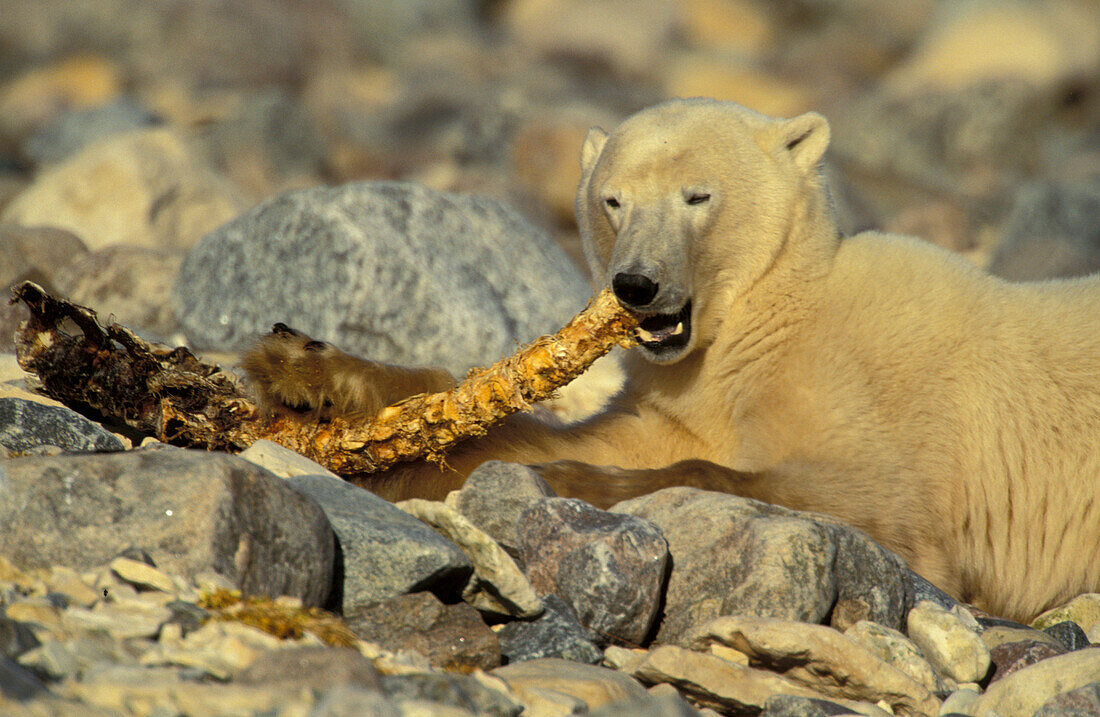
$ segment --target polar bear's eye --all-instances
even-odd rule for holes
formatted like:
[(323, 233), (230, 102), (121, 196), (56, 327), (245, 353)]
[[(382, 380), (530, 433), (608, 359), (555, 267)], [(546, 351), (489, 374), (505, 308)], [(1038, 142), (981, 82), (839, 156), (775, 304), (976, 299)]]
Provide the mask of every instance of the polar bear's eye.
[(620, 206), (620, 202), (616, 198), (612, 197), (607, 197), (605, 201), (606, 206), (613, 209), (618, 209)]
[(706, 193), (697, 192), (690, 194), (686, 201), (690, 205), (699, 205), (707, 202), (710, 198), (710, 194)]

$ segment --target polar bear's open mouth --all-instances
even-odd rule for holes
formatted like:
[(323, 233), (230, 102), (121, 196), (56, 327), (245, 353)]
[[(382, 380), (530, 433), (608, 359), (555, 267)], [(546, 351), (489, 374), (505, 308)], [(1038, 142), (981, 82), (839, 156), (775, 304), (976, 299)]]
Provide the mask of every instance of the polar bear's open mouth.
[(688, 344), (691, 337), (691, 315), (692, 303), (690, 299), (679, 312), (668, 314), (654, 314), (641, 316), (636, 335), (643, 347), (659, 357), (670, 357)]

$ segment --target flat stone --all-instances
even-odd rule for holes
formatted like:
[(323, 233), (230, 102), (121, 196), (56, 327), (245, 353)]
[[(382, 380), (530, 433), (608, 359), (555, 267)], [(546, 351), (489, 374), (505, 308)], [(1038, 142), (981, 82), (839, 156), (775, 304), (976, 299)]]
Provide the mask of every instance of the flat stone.
[(0, 399), (0, 447), (10, 454), (32, 453), (41, 446), (55, 446), (63, 451), (84, 453), (110, 451), (121, 451), (125, 448), (120, 440), (100, 425), (85, 418), (69, 408), (45, 405), (25, 399), (8, 397)]
[(632, 700), (624, 702), (611, 703), (588, 713), (591, 717), (616, 717), (627, 713), (633, 717), (698, 717), (702, 714), (681, 697), (675, 689), (665, 685), (671, 690), (671, 694), (651, 694), (660, 685), (650, 689), (650, 695), (641, 700)]
[(969, 627), (956, 611), (949, 611), (930, 601), (921, 601), (908, 613), (908, 635), (919, 646), (931, 665), (941, 673), (959, 682), (977, 682), (983, 679), (989, 671), (991, 664), (989, 649), (983, 641), (976, 630)]
[(140, 663), (149, 666), (172, 665), (194, 668), (203, 672), (218, 680), (225, 680), (248, 667), (261, 656), (269, 651), (294, 647), (296, 642), (289, 640), (283, 641), (254, 627), (231, 621), (212, 621), (183, 637), (161, 635), (160, 643), (141, 656)]
[(524, 619), (538, 616), (543, 610), (542, 601), (513, 560), (491, 537), (454, 509), (442, 503), (418, 499), (402, 501), (397, 506), (433, 528), (459, 547), (473, 564), (474, 571), (470, 581), (463, 590), (463, 599), (478, 609), (487, 613)]
[(573, 609), (580, 623), (603, 638), (617, 639), (632, 644), (642, 644), (647, 638), (657, 615), (669, 566), (668, 546), (660, 531), (651, 523), (637, 517), (606, 512), (576, 499), (543, 498), (524, 511), (520, 517), (519, 544), (527, 576), (538, 593), (555, 593)]
[(844, 631), (844, 636), (862, 646), (875, 656), (909, 676), (932, 693), (946, 692), (946, 685), (924, 657), (919, 647), (900, 632), (869, 621), (861, 621)]
[(17, 659), (18, 664), (35, 672), (40, 675), (44, 675), (54, 680), (59, 680), (76, 675), (80, 666), (75, 655), (68, 645), (54, 640), (47, 640), (40, 645), (21, 654)]
[(387, 675), (381, 678), (382, 689), (389, 699), (398, 704), (420, 701), (467, 710), (474, 714), (490, 717), (515, 717), (523, 711), (523, 706), (496, 690), (485, 686), (472, 676), (438, 673)]
[(602, 667), (581, 664), (555, 658), (541, 658), (507, 665), (493, 670), (491, 674), (503, 679), (526, 705), (525, 694), (531, 689), (550, 690), (571, 696), (582, 701), (591, 711), (608, 704), (628, 700), (644, 699), (646, 691), (638, 681), (625, 674)]
[(445, 597), (457, 596), (473, 572), (473, 566), (459, 548), (420, 521), (370, 492), (340, 479), (322, 475), (298, 475), (286, 479), (287, 485), (318, 502), (335, 531), (340, 550), (342, 575), (335, 601), (344, 615), (353, 614), (360, 606), (402, 594), (430, 590)]
[(101, 593), (92, 587), (73, 569), (63, 566), (55, 566), (51, 569), (48, 581), (52, 590), (66, 595), (71, 602), (84, 607), (89, 607), (101, 598)]
[(896, 713), (918, 715), (935, 713), (940, 705), (927, 688), (902, 671), (886, 663), (861, 645), (833, 629), (823, 626), (749, 616), (726, 616), (697, 628), (685, 638), (685, 644), (694, 649), (705, 649), (715, 642), (729, 646), (749, 657), (750, 665), (766, 667), (780, 673), (786, 679), (824, 695), (874, 703), (885, 700)]
[(200, 349), (239, 350), (278, 320), (345, 350), (392, 364), (441, 366), (457, 376), (511, 354), (516, 346), (556, 330), (580, 310), (592, 293), (587, 282), (554, 241), (501, 202), (483, 197), (440, 193), (418, 184), (395, 182), (354, 182), (335, 187), (317, 187), (275, 196), (207, 235), (187, 256), (176, 284), (176, 311), (191, 341)]
[(577, 620), (571, 609), (557, 595), (547, 595), (544, 599), (545, 611), (539, 618), (527, 621), (518, 620), (505, 623), (497, 633), (504, 662), (511, 663), (540, 658), (554, 657), (584, 663), (593, 664), (599, 662), (603, 656), (598, 646), (588, 639), (586, 631)]
[(362, 639), (378, 644), (387, 650), (414, 650), (426, 656), (433, 665), (440, 668), (467, 672), (476, 669), (488, 670), (501, 664), (501, 654), (498, 638), (484, 623), (476, 610), (467, 604), (443, 605), (432, 593), (423, 592), (414, 594), (395, 596), (373, 604), (359, 605), (344, 614), (346, 624)]
[(176, 587), (170, 576), (154, 567), (144, 562), (124, 557), (119, 557), (111, 561), (110, 568), (122, 579), (138, 588), (157, 590), (164, 592), (174, 592)]
[(336, 474), (323, 467), (318, 463), (307, 458), (286, 447), (265, 439), (259, 439), (245, 450), (237, 455), (242, 458), (257, 465), (282, 478), (288, 478), (301, 475), (325, 475), (335, 478), (339, 478)]
[(137, 610), (121, 608), (114, 603), (100, 603), (90, 610), (78, 607), (70, 607), (62, 614), (62, 624), (68, 629), (93, 630), (103, 630), (116, 640), (140, 637), (154, 637), (159, 633), (161, 626), (169, 620), (172, 613), (166, 608), (151, 607), (147, 610)]
[(497, 461), (489, 461), (480, 465), (468, 476), (461, 489), (448, 495), (445, 502), (458, 511), (491, 536), (514, 558), (520, 558), (517, 530), (517, 522), (521, 513), (539, 499), (554, 496), (553, 490), (537, 472), (522, 464)]
[(1045, 642), (1056, 647), (1062, 647), (1058, 640), (1045, 632), (1022, 626), (1014, 627), (999, 625), (987, 627), (981, 632), (981, 638), (991, 650), (1004, 643), (1027, 641)]
[(742, 714), (755, 714), (761, 711), (769, 697), (779, 694), (821, 698), (821, 694), (774, 673), (735, 664), (715, 656), (668, 645), (652, 649), (640, 663), (629, 666), (625, 672), (646, 684), (670, 683), (696, 703), (725, 713)]
[(1100, 680), (1100, 650), (1085, 649), (1049, 658), (1022, 669), (990, 685), (974, 705), (972, 714), (976, 717), (994, 717), (998, 715), (1032, 715), (1049, 700), (1058, 694), (1078, 689)]
[(836, 607), (843, 605), (841, 629), (863, 618), (897, 629), (901, 627), (908, 601), (911, 572), (898, 557), (886, 551), (862, 533), (822, 515), (804, 513), (743, 498), (689, 488), (670, 488), (617, 504), (610, 510), (644, 518), (656, 524), (668, 542), (672, 565), (657, 640), (674, 644), (690, 629), (722, 615), (751, 615), (814, 623), (828, 620)]
[(332, 529), (320, 507), (267, 472), (234, 456), (164, 447), (109, 454), (22, 458), (0, 462), (0, 479), (7, 487), (0, 495), (0, 552), (24, 568), (66, 565), (82, 571), (106, 563), (128, 547), (139, 547), (147, 551), (165, 571), (191, 578), (204, 570), (223, 574), (248, 594), (300, 597), (306, 605), (324, 604), (332, 586), (334, 545)]
[(54, 630), (60, 627), (61, 621), (61, 610), (44, 598), (30, 598), (8, 605), (5, 610), (6, 617), (19, 622), (37, 625), (50, 630)]

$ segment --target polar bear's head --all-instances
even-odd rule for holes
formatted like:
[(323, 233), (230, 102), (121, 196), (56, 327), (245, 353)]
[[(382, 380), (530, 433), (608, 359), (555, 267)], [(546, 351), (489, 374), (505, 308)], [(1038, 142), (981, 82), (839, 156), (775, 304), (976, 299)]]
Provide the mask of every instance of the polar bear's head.
[(772, 266), (791, 232), (796, 202), (804, 191), (823, 191), (818, 180), (820, 161), (828, 143), (829, 127), (823, 116), (811, 112), (789, 120), (772, 119), (732, 103), (697, 99), (669, 101), (631, 116), (610, 135), (598, 128), (591, 130), (582, 149), (582, 178), (575, 207), (586, 256), (596, 281), (613, 289), (622, 305), (640, 316), (643, 354), (657, 363), (672, 363), (711, 341), (730, 305)]

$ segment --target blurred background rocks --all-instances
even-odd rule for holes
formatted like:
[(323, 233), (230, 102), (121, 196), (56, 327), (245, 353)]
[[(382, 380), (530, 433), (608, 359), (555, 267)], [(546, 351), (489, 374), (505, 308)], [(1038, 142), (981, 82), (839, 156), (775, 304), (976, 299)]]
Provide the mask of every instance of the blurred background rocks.
[[(1073, 276), (1100, 270), (1100, 4), (1094, 0), (794, 0), (443, 0), (243, 0), (229, 4), (212, 0), (6, 0), (0, 21), (0, 275), (6, 285), (28, 277), (75, 297), (153, 337), (233, 351), (268, 319), (298, 321), (328, 339), (381, 358), (435, 362), (457, 369), (490, 359), (557, 320), (557, 308), (537, 317), (509, 314), (477, 299), (479, 281), (499, 292), (499, 267), (517, 247), (506, 233), (568, 257), (520, 279), (521, 291), (551, 303), (576, 300), (584, 268), (572, 213), (580, 144), (589, 126), (611, 128), (632, 112), (671, 96), (711, 96), (787, 117), (811, 109), (827, 114), (834, 132), (827, 168), (844, 231), (875, 229), (916, 234), (1012, 280)], [(232, 257), (208, 248), (230, 232), (279, 232), (270, 215), (248, 210), (292, 195), (306, 217), (332, 210), (319, 187), (394, 180), (418, 184), (431, 191), (485, 196), (519, 212), (486, 246), (500, 261), (465, 263), (461, 293), (420, 341), (378, 328), (381, 314), (363, 306), (357, 321), (332, 322), (373, 278), (348, 276), (347, 256), (302, 225), (302, 251), (280, 263), (260, 238)], [(431, 256), (453, 253), (455, 237), (417, 237), (420, 266), (374, 290), (384, 298), (433, 267)], [(373, 262), (405, 262), (407, 235), (371, 236)], [(386, 315), (383, 324), (422, 323), (424, 303), (412, 302), (406, 315)], [(264, 290), (216, 282), (230, 274), (245, 282), (262, 266)], [(17, 311), (0, 311), (0, 340), (9, 342)], [(328, 218), (331, 227), (367, 218)], [(405, 352), (371, 348), (406, 343)]]

